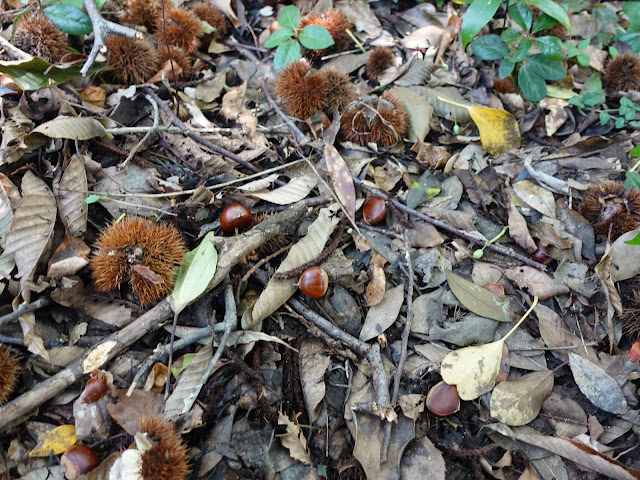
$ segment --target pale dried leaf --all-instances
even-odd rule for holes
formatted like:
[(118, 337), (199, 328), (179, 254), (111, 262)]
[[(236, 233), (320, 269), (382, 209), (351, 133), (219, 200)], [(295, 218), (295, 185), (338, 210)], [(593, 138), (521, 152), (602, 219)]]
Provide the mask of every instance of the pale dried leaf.
[(68, 231), (75, 236), (80, 236), (84, 234), (87, 226), (88, 210), (88, 204), (85, 202), (86, 192), (88, 190), (86, 173), (82, 155), (74, 155), (62, 175), (59, 184), (54, 186), (54, 188), (57, 199), (60, 216)]
[(312, 463), (308, 449), (307, 441), (300, 427), (297, 422), (297, 418), (295, 416), (293, 421), (288, 418), (281, 412), (279, 412), (278, 425), (286, 425), (286, 433), (282, 435), (279, 435), (282, 445), (289, 450), (291, 457), (306, 465), (311, 465)]
[(530, 253), (534, 252), (537, 248), (533, 239), (528, 229), (526, 221), (521, 213), (517, 209), (513, 202), (509, 202), (509, 216), (508, 220), (509, 230), (509, 235), (515, 240), (517, 244)]
[(256, 192), (267, 188), (271, 186), (276, 179), (280, 176), (277, 172), (268, 176), (247, 183), (243, 185), (238, 187), (239, 190), (247, 192)]
[(515, 282), (520, 287), (527, 287), (530, 295), (538, 296), (541, 300), (569, 292), (569, 287), (553, 279), (546, 274), (531, 267), (525, 266), (520, 266), (507, 269), (504, 274), (511, 280)]
[(629, 406), (626, 400), (623, 392), (616, 380), (603, 369), (591, 361), (572, 352), (569, 352), (569, 363), (575, 380), (582, 393), (597, 407), (607, 412), (623, 415), (629, 411)]
[(401, 460), (401, 469), (400, 478), (403, 480), (446, 480), (446, 465), (442, 454), (431, 441), (427, 436), (423, 436), (417, 443), (407, 449)]
[(508, 425), (515, 426), (527, 424), (537, 417), (543, 402), (550, 394), (554, 384), (553, 371), (531, 372), (513, 381), (503, 381), (494, 388), (491, 395), (491, 416)]
[(450, 87), (429, 88), (427, 87), (413, 87), (412, 89), (420, 93), (432, 106), (435, 114), (439, 117), (443, 117), (449, 120), (461, 123), (467, 123), (472, 121), (471, 116), (468, 110), (465, 106), (471, 106), (471, 104), (462, 97), (456, 88)]
[(9, 232), (14, 216), (9, 199), (5, 194), (4, 190), (0, 188), (0, 248), (5, 249), (6, 234)]
[(180, 376), (173, 392), (166, 402), (164, 410), (164, 417), (172, 420), (189, 411), (196, 399), (206, 379), (202, 378), (203, 374), (207, 369), (213, 354), (212, 342), (210, 342), (198, 351), (188, 366), (182, 372)]
[(23, 199), (15, 213), (14, 219), (9, 232), (6, 237), (5, 255), (13, 253), (22, 289), (26, 281), (32, 278), (37, 264), (40, 258), (49, 245), (55, 223), (57, 210), (54, 195), (44, 182), (29, 171), (24, 176), (22, 182)]
[(411, 142), (422, 142), (430, 130), (430, 124), (433, 111), (433, 107), (420, 94), (407, 88), (399, 87), (394, 87), (389, 91), (393, 96), (398, 99), (405, 108), (409, 116), (410, 124), (410, 131), (408, 137)]
[(348, 19), (350, 23), (354, 24), (355, 28), (358, 32), (365, 32), (372, 38), (379, 37), (383, 30), (380, 22), (376, 15), (373, 12), (369, 4), (363, 2), (343, 1), (336, 2), (335, 7), (342, 11)]
[(232, 88), (224, 95), (222, 101), (222, 107), (219, 113), (228, 120), (235, 121), (238, 116), (244, 108), (245, 99), (246, 95), (247, 83), (246, 81), (238, 87)]
[(351, 218), (355, 218), (356, 204), (356, 200), (355, 189), (350, 171), (344, 159), (333, 145), (326, 144), (324, 150), (324, 156), (332, 183), (334, 187), (337, 196)]
[[(286, 272), (306, 263), (317, 257), (322, 251), (338, 221), (337, 217), (332, 217), (330, 211), (325, 208), (320, 210), (318, 217), (310, 226), (306, 235), (291, 248), (288, 255), (278, 268), (276, 272)], [(297, 279), (276, 280), (271, 279), (254, 305), (251, 316), (253, 325), (259, 323), (274, 312), (292, 296), (297, 288)], [(250, 326), (243, 324), (244, 329)]]
[(279, 205), (289, 205), (299, 201), (307, 197), (310, 192), (314, 189), (318, 182), (316, 175), (311, 173), (294, 178), (288, 184), (265, 193), (252, 193), (251, 196)]
[(614, 348), (614, 330), (613, 319), (614, 313), (621, 315), (623, 310), (620, 295), (612, 279), (612, 272), (610, 252), (610, 245), (607, 244), (604, 255), (594, 269), (603, 287), (603, 291), (607, 300), (607, 325), (609, 336), (610, 349)]
[(324, 376), (330, 364), (330, 356), (324, 351), (324, 346), (320, 341), (308, 339), (310, 340), (304, 340), (300, 346), (299, 360), (300, 366), (300, 378), (307, 408), (310, 419), (312, 423), (317, 420), (321, 410), (321, 405), (324, 399), (326, 387), (324, 379)]
[(529, 180), (524, 180), (514, 184), (513, 188), (516, 195), (519, 199), (547, 217), (556, 218), (555, 209), (555, 202), (554, 195), (549, 191)]
[(382, 333), (394, 323), (397, 318), (404, 300), (404, 284), (401, 284), (385, 292), (382, 301), (378, 304), (370, 308), (359, 336), (360, 340), (365, 341), (375, 338)]
[(627, 244), (626, 242), (635, 238), (640, 231), (640, 229), (636, 229), (622, 235), (612, 243), (609, 254), (611, 261), (611, 278), (614, 283), (634, 277), (640, 273), (640, 262), (630, 262), (628, 258), (633, 258), (637, 256), (638, 252), (638, 245)]
[(60, 117), (41, 124), (34, 129), (31, 133), (40, 133), (51, 138), (61, 138), (75, 140), (85, 140), (106, 135), (106, 131), (103, 125), (95, 118), (81, 117)]
[(48, 351), (46, 350), (43, 339), (35, 332), (35, 324), (36, 322), (35, 313), (31, 312), (32, 313), (27, 313), (19, 317), (19, 324), (22, 330), (25, 345), (32, 354), (39, 355), (47, 361), (50, 361), (50, 356)]

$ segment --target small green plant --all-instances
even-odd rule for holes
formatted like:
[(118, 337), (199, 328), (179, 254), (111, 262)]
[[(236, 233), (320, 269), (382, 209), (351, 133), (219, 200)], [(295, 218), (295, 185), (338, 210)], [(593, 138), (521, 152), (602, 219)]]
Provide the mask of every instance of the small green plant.
[(632, 23), (628, 26), (626, 31), (623, 30), (617, 25), (617, 31), (614, 37), (614, 41), (621, 41), (630, 44), (635, 54), (636, 53), (640, 52), (640, 2), (627, 2), (622, 4), (622, 11), (628, 16)]
[(278, 23), (282, 28), (273, 32), (267, 39), (264, 45), (267, 48), (271, 48), (278, 47), (274, 57), (274, 69), (278, 71), (288, 64), (299, 59), (301, 55), (301, 45), (309, 49), (324, 49), (333, 45), (334, 41), (327, 29), (319, 25), (311, 24), (299, 30), (300, 13), (298, 8), (294, 5), (290, 5), (283, 8), (280, 12), (277, 19)]
[[(43, 13), (61, 30), (71, 35), (83, 35), (90, 34), (93, 30), (92, 23), (89, 16), (83, 10), (83, 0), (42, 0)], [(99, 11), (102, 8), (106, 0), (96, 0), (96, 5)], [(29, 0), (22, 0), (22, 3), (29, 3)]]
[[(508, 12), (511, 18), (521, 27), (522, 31), (512, 28), (505, 29), (500, 36), (493, 34), (484, 35), (471, 42), (471, 48), (474, 55), (483, 60), (502, 60), (498, 69), (498, 76), (503, 79), (517, 71), (517, 83), (527, 99), (533, 102), (541, 101), (547, 94), (546, 81), (555, 81), (563, 79), (567, 75), (562, 62), (566, 58), (562, 47), (567, 47), (556, 37), (551, 35), (535, 37), (536, 33), (555, 26), (561, 18), (563, 26), (569, 21), (565, 10), (552, 2), (547, 3), (536, 0), (535, 2), (519, 2), (509, 7)], [(581, 44), (570, 51), (570, 55), (577, 58), (579, 62), (585, 59), (582, 52), (587, 45)], [(543, 12), (535, 18), (528, 3), (538, 6)], [(529, 55), (535, 44), (540, 53)], [(540, 5), (544, 5), (547, 9), (542, 9)], [(480, 0), (475, 0), (472, 6)]]

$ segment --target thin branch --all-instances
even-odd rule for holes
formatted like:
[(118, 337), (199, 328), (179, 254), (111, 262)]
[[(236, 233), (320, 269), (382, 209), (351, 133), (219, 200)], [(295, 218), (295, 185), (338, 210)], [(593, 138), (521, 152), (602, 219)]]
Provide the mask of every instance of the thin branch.
[(21, 316), (27, 313), (33, 312), (52, 303), (52, 301), (47, 297), (41, 297), (31, 303), (21, 303), (15, 311), (0, 317), (0, 325), (15, 321)]
[(145, 136), (135, 145), (120, 167), (121, 169), (125, 168), (138, 151), (151, 135), (154, 132), (158, 130), (160, 117), (159, 114), (159, 110), (157, 102), (153, 98), (146, 94), (145, 97), (151, 104), (153, 109), (153, 124), (150, 129), (146, 132)]
[(94, 35), (94, 42), (90, 53), (81, 71), (82, 76), (86, 76), (89, 70), (95, 61), (98, 55), (105, 46), (104, 41), (107, 35), (112, 34), (121, 35), (130, 38), (141, 38), (142, 34), (136, 30), (104, 19), (98, 10), (95, 0), (83, 0), (84, 7), (92, 23)]
[(267, 87), (265, 80), (263, 78), (260, 83), (262, 91), (266, 98), (269, 104), (283, 120), (293, 134), (296, 143), (299, 144), (308, 142), (308, 138), (295, 124), (290, 117), (285, 114), (279, 107), (273, 99), (270, 94)]

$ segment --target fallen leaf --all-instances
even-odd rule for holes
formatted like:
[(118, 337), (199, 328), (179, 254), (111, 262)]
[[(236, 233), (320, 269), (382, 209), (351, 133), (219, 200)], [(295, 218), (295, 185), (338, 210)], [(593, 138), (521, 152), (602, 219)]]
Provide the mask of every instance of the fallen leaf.
[(345, 161), (334, 146), (326, 144), (324, 150), (324, 158), (326, 162), (330, 177), (335, 189), (338, 198), (351, 218), (355, 218), (356, 204), (356, 200), (355, 189), (350, 171)]
[(404, 284), (401, 284), (385, 292), (383, 299), (380, 303), (370, 308), (359, 336), (360, 340), (365, 341), (375, 338), (382, 333), (394, 323), (397, 318), (404, 300)]
[(29, 458), (40, 457), (47, 457), (51, 455), (58, 455), (65, 452), (68, 448), (72, 446), (77, 442), (78, 438), (76, 434), (76, 430), (74, 425), (62, 425), (53, 429), (48, 433), (45, 436), (40, 443), (29, 452)]
[(511, 280), (515, 282), (518, 286), (528, 288), (529, 293), (537, 296), (541, 299), (546, 299), (558, 295), (570, 292), (569, 287), (553, 279), (545, 273), (528, 266), (512, 267), (505, 271), (505, 275)]
[(545, 371), (541, 372), (532, 372), (512, 381), (503, 381), (495, 387), (491, 395), (491, 416), (508, 425), (512, 426), (525, 425), (537, 417), (543, 402), (550, 394), (554, 384), (554, 376), (552, 371)]

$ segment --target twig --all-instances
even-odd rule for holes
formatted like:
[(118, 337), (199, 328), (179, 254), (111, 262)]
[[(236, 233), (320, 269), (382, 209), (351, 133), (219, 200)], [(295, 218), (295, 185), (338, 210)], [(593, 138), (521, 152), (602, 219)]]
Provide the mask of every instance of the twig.
[[(484, 246), (486, 242), (478, 238), (472, 236), (463, 231), (449, 225), (441, 221), (430, 217), (411, 208), (410, 208), (381, 191), (366, 184), (357, 178), (352, 179), (355, 184), (390, 202), (401, 211), (425, 221), (444, 231), (478, 245)], [(494, 244), (490, 244), (486, 248), (492, 251), (517, 260), (525, 264), (541, 271), (547, 271), (545, 266), (509, 248), (502, 247)]]
[(126, 168), (130, 160), (134, 157), (137, 152), (147, 140), (153, 132), (157, 131), (159, 124), (159, 110), (157, 102), (153, 98), (146, 94), (145, 97), (151, 104), (153, 109), (153, 124), (150, 129), (146, 132), (145, 136), (131, 149), (131, 151), (120, 167), (122, 169)]
[(16, 320), (21, 316), (27, 313), (33, 312), (52, 303), (51, 299), (47, 297), (41, 297), (33, 302), (27, 304), (22, 302), (15, 311), (0, 317), (0, 325), (6, 324)]
[[(404, 230), (404, 237), (405, 259), (407, 263), (407, 269), (405, 273), (408, 278), (408, 286), (406, 296), (406, 322), (403, 330), (400, 356), (394, 376), (394, 382), (391, 400), (392, 406), (397, 403), (401, 378), (404, 367), (407, 357), (408, 343), (411, 330), (413, 315), (412, 301), (414, 286), (414, 275), (410, 252), (410, 245), (407, 230)], [(385, 427), (382, 450), (381, 448), (381, 464), (386, 462), (387, 452), (390, 444), (391, 424), (389, 421)]]
[(261, 79), (260, 83), (263, 93), (269, 104), (283, 120), (292, 133), (297, 144), (306, 143), (308, 140), (307, 136), (297, 127), (290, 117), (285, 114), (279, 107), (273, 99), (270, 94), (267, 87), (265, 80)]
[[(221, 147), (193, 132), (180, 120), (168, 106), (166, 102), (161, 99), (156, 93), (147, 88), (144, 89), (146, 94), (153, 98), (169, 118), (172, 124), (180, 128), (182, 134), (192, 139), (198, 143), (204, 146), (211, 151), (219, 154), (230, 159), (235, 162), (256, 173), (261, 172), (258, 168), (237, 155)], [(276, 178), (275, 183), (281, 186), (285, 186), (285, 183)]]
[(85, 63), (80, 72), (84, 78), (95, 61), (98, 54), (105, 45), (104, 40), (108, 34), (116, 34), (131, 38), (137, 37), (142, 39), (142, 34), (136, 30), (104, 19), (98, 10), (96, 5), (95, 0), (83, 0), (84, 7), (92, 23), (94, 35), (94, 42), (90, 53)]
[[(173, 314), (167, 301), (163, 300), (126, 327), (108, 336), (93, 348), (87, 350), (81, 359), (74, 362), (61, 371), (38, 384), (10, 402), (0, 407), (0, 433), (8, 427), (26, 420), (25, 415), (78, 381), (87, 373), (84, 369), (100, 368), (158, 325), (167, 321)], [(219, 259), (215, 275), (203, 294), (213, 289), (225, 279), (234, 266), (259, 246), (282, 231), (289, 225), (298, 221), (307, 211), (306, 204), (302, 201), (295, 204), (288, 209), (267, 219), (247, 232), (235, 237), (223, 238), (216, 238)]]

